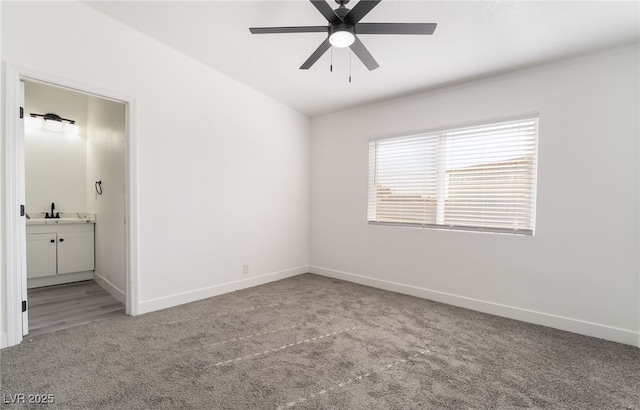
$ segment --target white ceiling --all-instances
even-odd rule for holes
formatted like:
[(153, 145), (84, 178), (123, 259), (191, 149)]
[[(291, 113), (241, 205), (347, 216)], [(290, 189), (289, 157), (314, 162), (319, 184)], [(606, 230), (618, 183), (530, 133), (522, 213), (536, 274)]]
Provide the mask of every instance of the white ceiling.
[[(638, 1), (418, 1), (384, 0), (364, 18), (362, 22), (436, 22), (438, 26), (433, 36), (379, 35), (364, 35), (360, 38), (381, 66), (370, 73), (354, 55), (351, 68), (353, 83), (349, 83), (349, 49), (333, 49), (333, 72), (328, 71), (332, 53), (328, 52), (309, 70), (298, 70), (300, 66), (326, 37), (325, 33), (251, 35), (248, 27), (322, 25), (328, 23), (307, 0), (262, 1), (147, 1), (135, 2), (123, 1), (85, 2), (91, 7), (267, 95), (309, 116), (314, 116), (361, 104), (475, 78), (639, 41), (639, 22), (640, 6)], [(333, 7), (338, 7), (333, 0), (328, 0)], [(353, 0), (348, 7), (357, 3)]]

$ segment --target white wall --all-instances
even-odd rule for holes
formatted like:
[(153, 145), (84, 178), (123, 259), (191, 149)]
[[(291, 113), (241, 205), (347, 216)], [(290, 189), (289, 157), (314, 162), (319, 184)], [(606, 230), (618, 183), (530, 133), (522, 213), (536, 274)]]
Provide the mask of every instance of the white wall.
[(44, 217), (39, 213), (50, 211), (50, 205), (54, 201), (57, 212), (87, 212), (87, 202), (86, 176), (87, 158), (87, 140), (86, 135), (87, 95), (32, 82), (25, 82), (25, 118), (31, 113), (43, 114), (53, 113), (65, 118), (73, 119), (80, 128), (79, 135), (74, 135), (43, 129), (25, 128), (25, 170), (26, 204), (27, 212), (33, 217)]
[[(135, 133), (137, 143), (138, 267), (139, 303), (135, 308), (141, 313), (307, 271), (308, 259), (310, 121), (307, 117), (77, 2), (2, 2), (2, 58), (8, 62), (96, 89), (108, 90), (116, 94), (133, 96), (136, 103)], [(250, 275), (242, 276), (242, 263), (250, 263)], [(61, 44), (68, 52), (63, 59), (60, 54)]]
[[(126, 199), (125, 195), (126, 165), (126, 131), (125, 104), (100, 98), (89, 96), (87, 100), (87, 160), (86, 179), (87, 195), (86, 200), (88, 212), (96, 213), (97, 221), (95, 231), (96, 263), (94, 277), (97, 282), (124, 304), (126, 287), (125, 248), (125, 219)], [(98, 195), (95, 186), (95, 181), (102, 181), (102, 195)]]
[[(640, 346), (639, 244), (639, 69), (637, 45), (602, 54), (458, 86), (420, 94), (316, 118), (312, 121), (311, 264), (314, 272), (412, 294), (457, 305)], [(367, 198), (367, 141), (371, 137), (532, 112), (540, 113), (537, 223), (534, 237), (445, 231), (368, 225), (366, 220)]]

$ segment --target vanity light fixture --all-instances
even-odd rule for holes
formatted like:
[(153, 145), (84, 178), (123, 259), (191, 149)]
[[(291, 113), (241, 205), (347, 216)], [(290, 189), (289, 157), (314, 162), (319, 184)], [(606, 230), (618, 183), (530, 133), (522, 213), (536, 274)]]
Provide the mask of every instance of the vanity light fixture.
[(30, 113), (30, 117), (26, 119), (26, 125), (32, 128), (47, 129), (47, 130), (58, 131), (71, 134), (79, 134), (79, 127), (75, 124), (75, 120), (63, 118), (56, 114), (51, 113), (43, 114)]

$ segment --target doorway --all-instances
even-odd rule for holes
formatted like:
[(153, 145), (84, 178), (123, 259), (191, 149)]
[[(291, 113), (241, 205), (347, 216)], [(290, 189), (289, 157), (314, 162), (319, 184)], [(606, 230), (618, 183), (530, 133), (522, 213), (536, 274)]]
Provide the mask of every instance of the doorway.
[(24, 79), (24, 134), (25, 176), (27, 300), (29, 310), (29, 334), (33, 335), (66, 328), (112, 316), (116, 313), (123, 314), (126, 297), (125, 282), (125, 139), (126, 127), (124, 103), (69, 89)]
[[(116, 154), (117, 149), (94, 156), (95, 152), (87, 149), (86, 178), (91, 189), (86, 188), (86, 214), (95, 214), (97, 227), (101, 218), (105, 223), (103, 229), (98, 228), (95, 235), (96, 245), (94, 281), (124, 303), (126, 314), (133, 315), (137, 314), (137, 294), (136, 279), (137, 253), (135, 163), (135, 98), (89, 86), (66, 79), (56, 78), (6, 64), (5, 69), (5, 125), (3, 138), (5, 147), (3, 175), (5, 190), (5, 199), (3, 209), (5, 224), (2, 244), (6, 257), (3, 269), (6, 273), (6, 302), (1, 306), (6, 320), (6, 339), (2, 341), (2, 347), (11, 346), (21, 342), (28, 329), (27, 263), (26, 224), (29, 209), (37, 217), (43, 205), (29, 199), (26, 184), (24, 120), (29, 117), (30, 111), (25, 109), (26, 104), (23, 86), (46, 87), (75, 94), (87, 100), (87, 110), (92, 111), (92, 118), (87, 123), (102, 140), (93, 142), (114, 147), (113, 141), (121, 137), (120, 153)], [(119, 107), (124, 119), (120, 134), (104, 124), (111, 115), (101, 110), (106, 106)], [(113, 175), (114, 154), (121, 157), (119, 175)], [(67, 212), (82, 214), (68, 201)], [(59, 198), (61, 207), (67, 199)], [(64, 217), (65, 209), (58, 207)], [(51, 112), (33, 112), (37, 114), (47, 114)], [(107, 186), (111, 194), (107, 200)], [(115, 242), (108, 238), (119, 237)], [(82, 196), (75, 191), (76, 198)], [(56, 113), (61, 118), (69, 118)], [(33, 209), (28, 208), (32, 201)]]

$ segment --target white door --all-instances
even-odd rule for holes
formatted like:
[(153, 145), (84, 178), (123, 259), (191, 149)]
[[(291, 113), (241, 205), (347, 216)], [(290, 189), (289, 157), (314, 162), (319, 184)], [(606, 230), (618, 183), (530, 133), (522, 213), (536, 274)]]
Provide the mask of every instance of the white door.
[[(17, 243), (22, 245), (22, 249), (21, 256), (18, 261), (17, 267), (20, 274), (21, 281), (22, 311), (22, 332), (23, 336), (27, 334), (29, 329), (28, 322), (27, 276), (26, 261), (26, 253), (24, 250), (26, 247), (26, 211), (25, 207), (26, 203), (25, 184), (25, 164), (24, 155), (17, 155), (16, 164), (19, 171), (17, 174), (17, 197), (18, 201), (21, 206), (21, 215), (17, 229)], [(25, 92), (24, 91), (24, 82), (21, 80), (18, 92), (18, 101), (21, 114), (17, 125), (16, 144), (17, 152), (24, 153), (24, 130), (25, 122), (23, 117), (27, 115), (24, 111)]]

